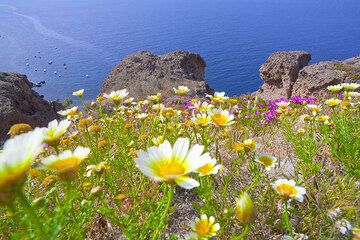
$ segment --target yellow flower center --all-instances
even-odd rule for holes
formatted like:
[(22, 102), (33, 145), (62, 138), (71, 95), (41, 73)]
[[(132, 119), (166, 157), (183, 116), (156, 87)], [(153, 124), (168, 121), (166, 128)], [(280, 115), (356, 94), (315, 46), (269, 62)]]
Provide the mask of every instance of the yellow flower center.
[(212, 232), (212, 225), (210, 225), (208, 221), (202, 222), (204, 221), (200, 221), (195, 224), (195, 230), (196, 234), (200, 237), (210, 237)]
[(157, 175), (165, 179), (172, 179), (185, 174), (185, 168), (179, 162), (175, 161), (168, 161), (160, 164), (157, 164), (156, 169), (157, 167)]
[(228, 123), (228, 119), (225, 115), (221, 114), (213, 114), (212, 116), (212, 120), (214, 123), (215, 124), (220, 126), (222, 125), (226, 125)]
[(208, 117), (200, 117), (196, 119), (196, 123), (201, 126), (205, 126), (209, 124), (210, 122), (210, 121)]
[(295, 196), (297, 192), (297, 190), (294, 186), (287, 184), (279, 184), (276, 188), (277, 191), (282, 198), (287, 199)]
[(214, 166), (212, 164), (208, 163), (203, 166), (197, 169), (197, 173), (198, 172), (204, 175), (208, 175), (212, 173), (214, 170)]
[(50, 168), (58, 171), (63, 172), (71, 171), (77, 168), (82, 161), (83, 160), (77, 157), (73, 156), (72, 157), (64, 158), (65, 159), (60, 159), (57, 161), (56, 161), (48, 166)]
[(260, 159), (259, 160), (263, 165), (267, 166), (267, 167), (272, 165), (273, 163), (273, 159), (267, 156), (262, 156), (258, 158)]

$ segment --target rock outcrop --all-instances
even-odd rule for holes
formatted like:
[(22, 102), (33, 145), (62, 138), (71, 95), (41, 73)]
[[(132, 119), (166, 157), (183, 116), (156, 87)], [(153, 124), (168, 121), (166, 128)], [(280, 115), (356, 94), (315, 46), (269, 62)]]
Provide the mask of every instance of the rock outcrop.
[(360, 56), (344, 60), (345, 61), (327, 61), (321, 62), (307, 66), (307, 65), (311, 58), (310, 53), (298, 51), (292, 51), (290, 52), (278, 52), (271, 54), (265, 63), (260, 67), (260, 75), (264, 82), (263, 84), (256, 94), (263, 99), (271, 100), (282, 97), (288, 98), (296, 96), (321, 97), (326, 96), (328, 93), (326, 87), (331, 85), (338, 84), (342, 82), (360, 82)]
[(13, 124), (20, 123), (25, 123), (29, 124), (33, 127), (44, 126), (50, 121), (58, 117), (58, 116), (52, 105), (46, 101), (34, 91), (32, 90), (33, 84), (27, 79), (26, 75), (20, 75), (22, 74), (0, 72), (0, 142), (2, 142), (7, 136), (9, 129)]
[(301, 51), (294, 51), (290, 52), (278, 52), (272, 53), (265, 63), (261, 66), (260, 71), (260, 76), (264, 81), (264, 83), (258, 92), (258, 96), (265, 99), (274, 99), (282, 97), (290, 97), (292, 92), (293, 85), (298, 77), (299, 72), (302, 68), (306, 66), (311, 59), (311, 54)]
[(127, 88), (131, 96), (139, 99), (143, 99), (152, 94), (160, 92), (166, 95), (173, 95), (173, 88), (183, 84), (191, 89), (190, 96), (198, 95), (201, 96), (214, 91), (205, 83), (204, 73), (206, 64), (199, 54), (183, 51), (178, 51), (158, 56), (146, 51), (140, 51), (125, 58), (116, 66), (112, 70), (101, 86), (100, 94), (107, 93), (112, 91)]

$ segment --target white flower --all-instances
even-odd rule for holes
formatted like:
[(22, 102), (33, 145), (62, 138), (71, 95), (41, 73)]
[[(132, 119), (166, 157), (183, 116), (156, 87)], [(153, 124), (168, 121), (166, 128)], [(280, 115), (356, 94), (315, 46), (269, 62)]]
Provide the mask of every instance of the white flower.
[(42, 129), (44, 138), (44, 142), (51, 144), (56, 142), (62, 137), (69, 127), (71, 123), (69, 120), (63, 120), (59, 123), (56, 119), (49, 123), (47, 128), (44, 128)]
[(68, 120), (73, 120), (78, 118), (78, 114), (77, 109), (78, 111), (78, 106), (76, 106), (72, 107), (72, 108), (61, 111), (60, 111), (57, 113), (63, 116), (66, 116)]
[(232, 114), (227, 110), (222, 110), (221, 108), (219, 109), (213, 109), (207, 113), (211, 118), (213, 126), (214, 124), (216, 127), (227, 126), (228, 126), (235, 123), (233, 120), (234, 120), (234, 115)]
[(294, 180), (280, 179), (271, 184), (273, 187), (283, 200), (288, 200), (292, 198), (293, 198), (300, 202), (302, 202), (306, 193), (306, 192), (305, 188), (296, 186), (296, 184)]
[(180, 186), (186, 189), (191, 189), (199, 186), (199, 183), (195, 180), (185, 175), (194, 171), (208, 162), (210, 158), (209, 153), (202, 154), (205, 147), (196, 144), (189, 150), (189, 138), (179, 138), (172, 147), (168, 141), (165, 141), (157, 147), (154, 146), (147, 149), (147, 151), (140, 150), (138, 156), (135, 161), (140, 170), (147, 176), (156, 181), (164, 181), (175, 182)]
[(255, 159), (255, 161), (264, 165), (266, 170), (270, 170), (271, 168), (275, 167), (276, 162), (277, 164), (277, 159), (273, 156), (264, 153), (260, 153)]
[(141, 120), (145, 119), (148, 115), (149, 114), (143, 113), (139, 114), (138, 115), (137, 113), (136, 118)]
[(341, 85), (344, 89), (346, 91), (353, 91), (359, 87), (360, 85), (360, 84), (354, 83), (342, 83)]
[(76, 170), (83, 160), (87, 157), (91, 150), (80, 146), (76, 148), (74, 152), (67, 150), (59, 154), (58, 156), (52, 155), (42, 160), (42, 162), (41, 162), (47, 169), (59, 171), (61, 173), (72, 172), (70, 171)]
[(213, 96), (212, 95), (208, 95), (207, 93), (206, 97), (209, 97), (214, 104), (218, 104), (226, 101), (229, 97), (227, 97), (225, 96), (225, 92), (215, 92)]
[(113, 91), (109, 94), (104, 93), (103, 96), (107, 99), (112, 100), (115, 104), (119, 104), (120, 102), (126, 98), (129, 93), (127, 90), (128, 89), (121, 89), (123, 90)]
[(3, 150), (0, 154), (0, 193), (2, 188), (6, 189), (6, 186), (10, 185), (15, 182), (22, 179), (33, 162), (42, 149), (43, 136), (41, 129), (37, 128), (37, 129), (27, 133), (15, 136), (15, 137), (6, 141), (4, 145)]
[(207, 163), (195, 170), (195, 172), (199, 173), (200, 176), (205, 176), (213, 174), (217, 174), (218, 172), (223, 166), (219, 164), (217, 166), (216, 161), (216, 159), (212, 158), (210, 158)]
[(72, 93), (73, 96), (82, 97), (84, 93), (84, 89), (81, 89)]
[(187, 86), (178, 86), (177, 90), (176, 88), (173, 88), (174, 91), (177, 95), (182, 96), (188, 93), (190, 90)]
[(220, 229), (220, 225), (217, 223), (215, 223), (215, 219), (212, 215), (208, 218), (206, 214), (202, 214), (200, 218), (196, 218), (194, 222), (191, 227), (192, 227), (193, 232), (199, 237), (197, 238), (207, 238), (215, 236), (217, 231)]

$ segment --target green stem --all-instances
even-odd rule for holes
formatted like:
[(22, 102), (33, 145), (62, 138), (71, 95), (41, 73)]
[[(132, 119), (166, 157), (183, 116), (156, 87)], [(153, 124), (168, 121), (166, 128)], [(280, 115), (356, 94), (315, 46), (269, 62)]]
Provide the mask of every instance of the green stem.
[(250, 224), (246, 224), (244, 229), (242, 233), (240, 234), (239, 238), (240, 240), (245, 239), (246, 239), (247, 236), (251, 229), (251, 225)]
[(32, 223), (36, 226), (36, 230), (37, 230), (39, 235), (39, 239), (45, 239), (47, 235), (44, 230), (44, 227), (39, 218), (32, 208), (32, 207), (24, 193), (20, 190), (17, 194), (19, 198), (20, 202), (27, 212), (30, 218)]
[(284, 213), (283, 214), (283, 219), (285, 226), (285, 227), (288, 231), (291, 237), (293, 237), (294, 236), (291, 223), (289, 218), (288, 209), (288, 203), (289, 202), (285, 201)]
[(170, 184), (169, 183), (168, 191), (167, 196), (168, 194), (167, 204), (163, 213), (160, 220), (160, 225), (156, 230), (152, 238), (152, 240), (156, 240), (160, 238), (158, 237), (162, 228), (166, 223), (166, 219), (170, 208), (171, 206), (172, 201), (174, 194), (174, 186), (176, 185)]

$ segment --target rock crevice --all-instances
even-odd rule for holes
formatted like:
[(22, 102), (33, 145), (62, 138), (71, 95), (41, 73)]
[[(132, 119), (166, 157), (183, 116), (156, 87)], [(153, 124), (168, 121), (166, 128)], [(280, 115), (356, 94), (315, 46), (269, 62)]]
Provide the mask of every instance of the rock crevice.
[(264, 64), (260, 67), (260, 76), (264, 81), (264, 83), (256, 93), (260, 97), (264, 99), (271, 100), (283, 97), (288, 98), (296, 96), (309, 97), (322, 97), (327, 95), (326, 87), (331, 85), (338, 84), (342, 82), (359, 82), (360, 78), (360, 57), (356, 57), (344, 60), (345, 61), (326, 61), (308, 65), (308, 64), (311, 59), (311, 54), (303, 51), (292, 51), (288, 52), (278, 52), (272, 53)]

